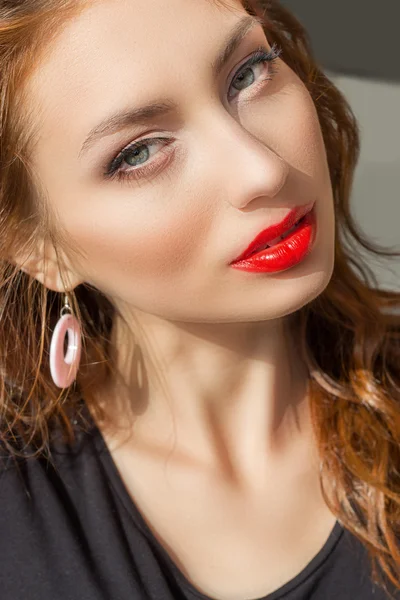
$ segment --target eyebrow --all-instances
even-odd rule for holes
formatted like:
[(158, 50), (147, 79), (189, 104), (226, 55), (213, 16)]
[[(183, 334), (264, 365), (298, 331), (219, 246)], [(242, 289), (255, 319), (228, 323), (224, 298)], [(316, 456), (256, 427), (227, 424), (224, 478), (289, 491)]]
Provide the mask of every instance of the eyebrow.
[[(144, 125), (157, 118), (171, 114), (177, 108), (176, 104), (167, 100), (153, 103), (127, 111), (118, 112), (108, 117), (90, 131), (82, 146), (78, 156), (79, 158), (93, 146), (96, 141), (105, 136), (110, 135), (120, 130), (137, 124)], [(211, 64), (212, 71), (215, 77), (218, 77), (222, 70), (247, 34), (252, 29), (257, 25), (264, 25), (263, 20), (256, 16), (248, 15), (237, 23), (225, 42), (217, 57)]]

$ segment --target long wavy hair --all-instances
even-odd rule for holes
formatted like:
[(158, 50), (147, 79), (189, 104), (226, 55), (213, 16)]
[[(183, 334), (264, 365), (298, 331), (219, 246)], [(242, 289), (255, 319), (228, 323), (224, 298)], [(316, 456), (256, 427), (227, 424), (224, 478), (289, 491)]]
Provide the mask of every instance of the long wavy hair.
[[(307, 33), (297, 19), (276, 0), (243, 0), (243, 6), (249, 14), (262, 17), (268, 40), (281, 47), (283, 59), (305, 84), (315, 104), (323, 134), (334, 196), (336, 241), (334, 271), (328, 286), (318, 297), (289, 317), (300, 330), (301, 349), (309, 371), (309, 393), (313, 423), (319, 447), (321, 488), (326, 502), (339, 521), (363, 543), (369, 551), (374, 582), (387, 586), (377, 567), (399, 588), (400, 461), (400, 293), (381, 289), (366, 261), (367, 254), (388, 258), (399, 256), (400, 252), (379, 246), (367, 238), (352, 217), (350, 202), (354, 172), (359, 154), (359, 133), (357, 123), (349, 104), (315, 61)], [(110, 350), (110, 338), (115, 310), (111, 302), (93, 286), (83, 284), (67, 294), (82, 327), (82, 359), (76, 382), (61, 392), (50, 378), (49, 363), (50, 338), (63, 303), (62, 295), (48, 289), (11, 259), (20, 252), (33, 252), (39, 240), (48, 239), (57, 249), (69, 244), (45, 202), (45, 196), (30, 161), (34, 146), (33, 127), (24, 85), (52, 38), (63, 24), (86, 5), (75, 0), (0, 0), (0, 442), (13, 455), (41, 455), (51, 459), (51, 433), (54, 427), (61, 429), (66, 439), (73, 442), (83, 399), (99, 423), (106, 417), (94, 398), (97, 387), (115, 372)]]

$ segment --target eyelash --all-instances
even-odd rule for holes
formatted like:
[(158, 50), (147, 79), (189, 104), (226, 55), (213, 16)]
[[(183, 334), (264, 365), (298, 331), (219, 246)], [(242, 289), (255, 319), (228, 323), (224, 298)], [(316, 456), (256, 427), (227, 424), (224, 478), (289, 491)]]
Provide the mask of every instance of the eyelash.
[[(152, 146), (164, 141), (164, 148), (168, 146), (172, 143), (172, 138), (154, 137), (139, 140), (125, 148), (108, 164), (104, 168), (103, 176), (109, 180), (115, 179), (122, 181), (129, 179), (139, 179), (150, 174), (156, 167), (152, 166), (136, 168), (128, 171), (124, 171), (119, 168), (126, 157), (131, 154), (138, 148), (145, 146)], [(274, 64), (281, 54), (283, 50), (274, 43), (270, 51), (266, 51), (263, 47), (259, 47), (246, 63), (237, 71), (232, 80), (232, 83), (244, 72), (248, 69), (259, 64), (270, 64), (266, 78), (261, 78), (257, 83), (262, 83), (271, 80), (278, 70)], [(247, 90), (255, 84), (251, 84)]]

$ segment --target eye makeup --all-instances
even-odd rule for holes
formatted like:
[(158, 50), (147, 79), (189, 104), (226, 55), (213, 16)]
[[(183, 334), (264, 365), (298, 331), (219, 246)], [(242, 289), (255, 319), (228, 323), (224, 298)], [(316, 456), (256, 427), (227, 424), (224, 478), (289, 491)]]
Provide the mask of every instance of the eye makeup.
[[(154, 137), (152, 138), (145, 138), (138, 140), (124, 148), (107, 164), (103, 166), (103, 177), (107, 180), (111, 180), (116, 179), (120, 181), (128, 179), (139, 179), (148, 177), (158, 171), (161, 165), (160, 161), (165, 163), (165, 159), (161, 157), (166, 155), (171, 157), (173, 152), (173, 148), (168, 149), (172, 144), (172, 138)], [(283, 51), (274, 43), (270, 50), (260, 46), (245, 63), (236, 72), (232, 79), (231, 85), (245, 76), (246, 72), (251, 72), (253, 68), (259, 65), (267, 65), (266, 74), (255, 79), (255, 83), (251, 83), (248, 87), (244, 88), (244, 92), (254, 86), (257, 88), (268, 81), (272, 80), (277, 71), (275, 63)], [(125, 170), (120, 168), (124, 161), (140, 159), (143, 154), (146, 161), (145, 166), (132, 168)], [(162, 144), (162, 151), (156, 153), (156, 160), (148, 160), (151, 155), (149, 151), (143, 153), (143, 149), (150, 148)]]

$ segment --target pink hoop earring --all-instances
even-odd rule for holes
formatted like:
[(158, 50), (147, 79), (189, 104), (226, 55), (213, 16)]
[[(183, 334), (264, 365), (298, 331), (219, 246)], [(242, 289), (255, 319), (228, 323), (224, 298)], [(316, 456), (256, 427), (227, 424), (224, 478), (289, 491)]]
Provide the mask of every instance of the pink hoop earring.
[[(60, 312), (60, 317), (53, 332), (50, 347), (50, 369), (52, 378), (56, 386), (60, 388), (65, 388), (71, 385), (75, 379), (77, 373), (81, 355), (81, 329), (78, 321), (72, 313), (71, 308), (68, 302), (68, 297), (66, 294), (64, 306)], [(64, 343), (66, 331), (68, 334), (68, 343), (67, 352), (64, 358)]]

